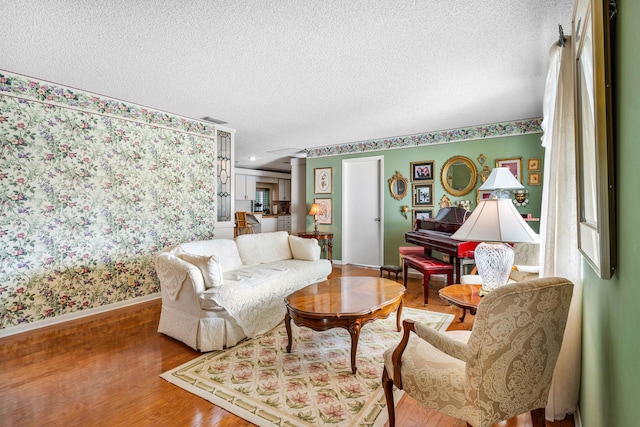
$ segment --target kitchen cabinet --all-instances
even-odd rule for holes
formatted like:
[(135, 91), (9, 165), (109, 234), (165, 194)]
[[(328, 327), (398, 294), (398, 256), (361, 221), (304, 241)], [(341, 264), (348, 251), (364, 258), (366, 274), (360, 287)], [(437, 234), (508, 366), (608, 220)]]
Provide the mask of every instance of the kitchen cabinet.
[(235, 200), (255, 200), (256, 196), (256, 176), (250, 175), (243, 175), (239, 174), (235, 176)]
[(266, 232), (274, 232), (278, 230), (277, 226), (278, 226), (277, 222), (278, 218), (276, 217), (267, 217), (263, 216), (261, 226), (262, 224), (261, 232), (265, 233)]
[(287, 179), (278, 179), (278, 199), (276, 200), (283, 201), (291, 201), (291, 180)]
[(291, 231), (291, 216), (289, 215), (279, 215), (277, 218), (277, 231), (286, 231), (290, 233)]

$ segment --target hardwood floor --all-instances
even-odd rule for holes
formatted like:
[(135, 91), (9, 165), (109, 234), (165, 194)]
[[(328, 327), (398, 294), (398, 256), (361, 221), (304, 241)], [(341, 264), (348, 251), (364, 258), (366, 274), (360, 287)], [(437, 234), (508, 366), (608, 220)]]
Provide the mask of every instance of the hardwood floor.
[[(218, 407), (161, 379), (159, 374), (191, 360), (201, 354), (179, 342), (156, 332), (161, 306), (159, 301), (116, 312), (69, 325), (6, 338), (0, 340), (0, 426), (223, 426), (249, 426), (253, 425)], [(431, 427), (467, 427), (465, 423), (424, 408), (406, 394), (397, 406), (397, 425), (404, 427), (422, 426)], [(460, 310), (446, 305), (437, 296), (438, 282), (432, 284), (429, 299), (429, 310), (452, 313), (457, 316), (449, 329), (470, 329), (474, 317), (468, 314), (463, 324), (458, 321)], [(421, 278), (410, 278), (405, 299), (405, 307), (424, 308), (421, 282)], [(332, 277), (343, 275), (360, 275), (379, 276), (379, 270), (335, 265)], [(497, 424), (502, 427), (530, 427), (532, 423), (528, 414)], [(547, 427), (574, 427), (573, 417), (569, 417), (563, 421), (547, 422)]]

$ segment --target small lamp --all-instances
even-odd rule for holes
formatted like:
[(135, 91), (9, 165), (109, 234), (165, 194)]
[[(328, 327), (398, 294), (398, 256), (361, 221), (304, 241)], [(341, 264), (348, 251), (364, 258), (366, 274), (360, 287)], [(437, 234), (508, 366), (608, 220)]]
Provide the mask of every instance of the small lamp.
[(509, 168), (494, 168), (489, 176), (483, 184), (479, 188), (479, 190), (495, 190), (491, 193), (490, 198), (510, 198), (509, 189), (521, 189), (525, 187), (514, 177)]
[(312, 203), (311, 208), (308, 215), (313, 215), (314, 217), (314, 233), (318, 235), (318, 215), (320, 212), (320, 208), (318, 204), (314, 203)]
[(507, 283), (514, 262), (514, 251), (512, 247), (504, 242), (510, 242), (539, 243), (539, 237), (528, 225), (516, 209), (510, 199), (498, 198), (481, 200), (471, 215), (450, 238), (457, 240), (482, 242), (476, 247), (474, 256), (479, 274), (482, 278), (482, 287), (479, 294), (484, 295), (494, 289)]

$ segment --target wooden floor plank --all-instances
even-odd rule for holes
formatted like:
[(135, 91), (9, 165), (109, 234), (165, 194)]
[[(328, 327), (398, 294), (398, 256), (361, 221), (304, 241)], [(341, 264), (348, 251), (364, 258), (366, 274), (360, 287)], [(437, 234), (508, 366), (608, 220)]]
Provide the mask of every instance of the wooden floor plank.
[[(193, 359), (201, 354), (181, 343), (156, 332), (160, 313), (160, 300), (138, 306), (65, 325), (0, 339), (0, 424), (10, 426), (152, 426), (158, 425), (240, 427), (253, 425), (203, 399), (165, 381), (158, 375)], [(404, 427), (467, 427), (465, 423), (424, 408), (409, 396), (405, 396), (397, 406), (397, 425)], [(461, 310), (444, 304), (437, 296), (438, 283), (434, 281), (429, 297), (428, 309), (457, 315), (449, 329), (471, 329), (474, 317), (468, 314), (463, 324), (457, 320)], [(405, 307), (423, 308), (422, 281), (419, 277), (409, 279)], [(349, 266), (335, 266), (331, 277), (342, 275), (358, 275), (379, 276), (379, 269), (366, 269)], [(498, 425), (502, 427), (531, 427), (531, 421), (527, 414)], [(564, 421), (547, 422), (547, 427), (574, 427), (573, 417), (568, 417)]]

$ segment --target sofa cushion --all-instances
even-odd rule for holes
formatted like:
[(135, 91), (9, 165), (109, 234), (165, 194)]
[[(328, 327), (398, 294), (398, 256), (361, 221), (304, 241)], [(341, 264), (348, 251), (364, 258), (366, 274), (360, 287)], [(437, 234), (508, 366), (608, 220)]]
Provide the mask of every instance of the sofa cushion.
[(291, 235), (289, 237), (289, 243), (292, 254), (294, 259), (311, 261), (315, 261), (320, 259), (320, 255), (321, 249), (318, 243), (318, 239), (307, 239)]
[(205, 286), (207, 289), (218, 286), (223, 285), (223, 273), (218, 258), (214, 255), (201, 255), (185, 253), (181, 253), (177, 257), (196, 266), (200, 271), (203, 277)]
[(243, 264), (238, 251), (235, 241), (230, 239), (214, 239), (182, 243), (172, 251), (177, 255), (180, 253), (185, 253), (201, 255), (215, 255), (218, 259), (223, 273), (224, 272), (236, 269)]
[(207, 309), (212, 308), (223, 307), (235, 320), (247, 336), (251, 337), (265, 332), (273, 328), (284, 318), (285, 312), (284, 298), (291, 293), (307, 285), (326, 278), (331, 273), (332, 265), (328, 260), (308, 261), (291, 259), (285, 260), (244, 266), (235, 271), (225, 273), (225, 285), (205, 290), (199, 295), (200, 306)]
[(283, 260), (293, 259), (288, 238), (289, 234), (284, 230), (279, 232), (273, 232), (254, 234), (246, 234), (237, 236), (235, 239), (240, 257), (245, 265), (260, 263), (266, 263)]

